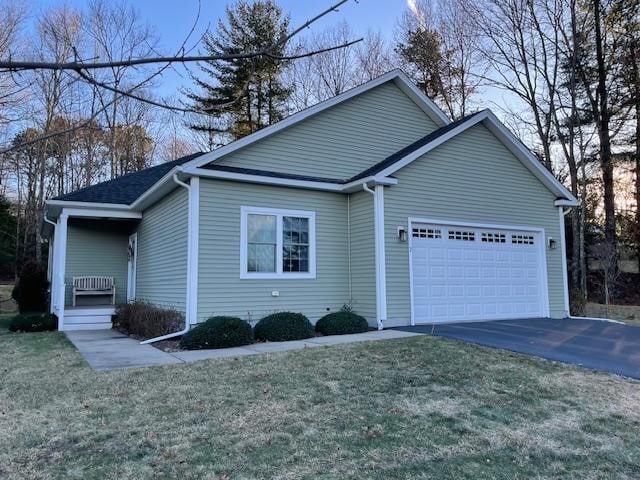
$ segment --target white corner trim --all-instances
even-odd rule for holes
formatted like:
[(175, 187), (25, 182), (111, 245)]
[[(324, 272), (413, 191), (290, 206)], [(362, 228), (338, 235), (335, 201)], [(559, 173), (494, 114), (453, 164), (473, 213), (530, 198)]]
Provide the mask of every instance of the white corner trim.
[(188, 194), (188, 244), (187, 248), (188, 252), (187, 271), (187, 296), (186, 301), (187, 321), (188, 325), (192, 325), (198, 322), (198, 298), (199, 294), (198, 289), (199, 261), (199, 238), (200, 200), (199, 177), (195, 176), (190, 179)]
[(377, 298), (379, 309), (379, 328), (383, 328), (384, 324), (387, 319), (386, 279), (386, 265), (385, 244), (384, 231), (385, 233), (384, 198), (384, 185), (376, 185), (374, 189), (375, 193), (374, 199), (375, 203), (374, 213), (375, 217), (374, 221), (376, 230), (375, 235), (377, 255), (377, 267), (376, 269), (379, 288)]
[(378, 329), (382, 330), (387, 319), (386, 284), (386, 263), (384, 231), (385, 231), (384, 220), (384, 185), (376, 185), (373, 190), (368, 187), (366, 183), (362, 183), (362, 188), (367, 192), (373, 194), (374, 212), (374, 245), (375, 263), (376, 285), (376, 318)]
[(560, 239), (561, 259), (562, 263), (561, 270), (562, 268), (563, 290), (563, 297), (565, 316), (570, 317), (570, 304), (568, 282), (566, 247), (566, 238), (565, 227), (564, 210), (563, 206), (558, 206), (559, 217)]
[[(240, 274), (239, 279), (277, 279), (281, 280), (292, 279), (316, 279), (316, 215), (315, 211), (309, 211), (262, 207), (242, 206), (240, 210)], [(248, 234), (247, 219), (249, 214), (271, 215), (276, 217), (276, 272), (249, 272), (247, 268), (248, 264)], [(307, 218), (309, 222), (309, 272), (282, 272), (283, 220), (284, 216)]]
[(187, 172), (189, 167), (200, 167), (259, 140), (263, 139), (308, 118), (387, 82), (392, 80), (404, 92), (440, 127), (447, 125), (451, 122), (446, 115), (412, 83), (401, 70), (397, 69), (386, 73), (368, 82), (292, 115), (280, 121), (213, 151), (200, 156), (193, 160), (183, 165)]

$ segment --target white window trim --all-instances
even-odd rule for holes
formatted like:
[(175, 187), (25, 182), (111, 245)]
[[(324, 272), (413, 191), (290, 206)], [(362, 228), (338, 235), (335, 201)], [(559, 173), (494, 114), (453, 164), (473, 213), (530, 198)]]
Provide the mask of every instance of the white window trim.
[[(241, 212), (240, 235), (240, 279), (316, 279), (316, 245), (315, 212), (308, 211), (281, 209), (259, 207), (241, 206)], [(277, 216), (276, 229), (276, 272), (248, 272), (247, 267), (248, 249), (247, 220), (249, 214), (268, 215)], [(285, 216), (309, 218), (309, 272), (282, 272), (282, 248), (283, 242), (282, 219)]]

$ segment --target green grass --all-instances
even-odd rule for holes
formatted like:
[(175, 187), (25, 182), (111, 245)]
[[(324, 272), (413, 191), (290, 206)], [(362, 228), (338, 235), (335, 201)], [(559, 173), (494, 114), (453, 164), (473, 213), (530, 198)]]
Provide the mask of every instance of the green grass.
[(397, 340), (312, 349), (295, 352), (182, 365), (100, 373), (92, 371), (61, 333), (0, 334), (0, 478), (129, 479), (209, 478), (216, 479), (280, 478), (337, 479), (393, 479), (640, 478), (640, 384), (616, 377), (428, 336)]

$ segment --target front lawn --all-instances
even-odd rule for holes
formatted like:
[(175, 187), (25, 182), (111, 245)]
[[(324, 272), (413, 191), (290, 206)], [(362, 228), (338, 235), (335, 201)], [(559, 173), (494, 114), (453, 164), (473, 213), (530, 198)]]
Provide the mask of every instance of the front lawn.
[(640, 383), (535, 359), (426, 336), (407, 339), (340, 346), (192, 364), (100, 373), (91, 370), (62, 334), (53, 332), (22, 334), (0, 333), (0, 478), (74, 478), (83, 479), (208, 478), (212, 479), (289, 478), (469, 479), (486, 478), (640, 478)]

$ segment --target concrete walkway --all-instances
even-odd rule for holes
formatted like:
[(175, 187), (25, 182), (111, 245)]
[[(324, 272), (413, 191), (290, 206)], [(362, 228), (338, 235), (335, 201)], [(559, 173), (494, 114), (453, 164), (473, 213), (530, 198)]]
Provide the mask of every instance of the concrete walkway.
[(318, 337), (296, 341), (258, 343), (241, 347), (222, 349), (183, 351), (167, 353), (148, 345), (140, 345), (138, 341), (114, 330), (101, 330), (99, 331), (70, 331), (65, 333), (94, 370), (107, 370), (125, 368), (131, 368), (194, 362), (207, 359), (217, 359), (305, 349), (332, 345), (403, 338), (420, 335), (420, 333), (394, 330), (373, 331), (358, 334)]
[(142, 345), (136, 340), (114, 330), (107, 330), (66, 331), (66, 335), (93, 369), (98, 370), (105, 370), (141, 367), (182, 363), (182, 361), (168, 353), (164, 352), (149, 345)]

